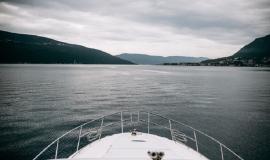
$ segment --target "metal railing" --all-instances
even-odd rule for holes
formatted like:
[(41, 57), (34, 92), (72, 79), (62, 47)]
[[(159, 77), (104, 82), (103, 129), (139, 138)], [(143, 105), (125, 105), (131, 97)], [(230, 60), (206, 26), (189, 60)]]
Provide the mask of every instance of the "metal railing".
[[(150, 134), (156, 134), (161, 136), (166, 137), (178, 143), (184, 144), (205, 156), (208, 157), (212, 155), (215, 157), (210, 159), (218, 159), (222, 160), (229, 159), (236, 159), (243, 160), (243, 158), (219, 141), (205, 133), (192, 127), (188, 125), (163, 116), (145, 111), (132, 112), (126, 111), (121, 111), (95, 119), (85, 123), (70, 130), (52, 142), (33, 158), (33, 160), (46, 159), (50, 159), (67, 158), (71, 156), (76, 154), (80, 149), (94, 141), (106, 136), (118, 133), (123, 133), (132, 129), (135, 128), (140, 131)], [(220, 150), (215, 154), (211, 154), (214, 150)], [(61, 147), (59, 143), (63, 143)], [(211, 145), (216, 147), (208, 147)], [(67, 151), (63, 151), (66, 147)], [(73, 144), (70, 142), (74, 142)]]

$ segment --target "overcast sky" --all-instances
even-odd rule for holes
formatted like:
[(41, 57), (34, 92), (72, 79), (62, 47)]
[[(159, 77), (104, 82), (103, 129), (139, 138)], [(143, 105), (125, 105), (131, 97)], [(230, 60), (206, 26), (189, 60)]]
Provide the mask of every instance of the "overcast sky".
[(194, 56), (204, 56), (212, 58), (227, 56), (232, 54), (239, 50), (242, 46), (250, 42), (255, 38), (270, 34), (270, 0), (4, 0), (0, 0), (0, 29), (13, 32), (41, 35), (62, 41), (84, 45), (93, 48), (100, 49), (114, 55), (122, 53), (142, 53), (146, 54), (167, 56), (171, 55)]

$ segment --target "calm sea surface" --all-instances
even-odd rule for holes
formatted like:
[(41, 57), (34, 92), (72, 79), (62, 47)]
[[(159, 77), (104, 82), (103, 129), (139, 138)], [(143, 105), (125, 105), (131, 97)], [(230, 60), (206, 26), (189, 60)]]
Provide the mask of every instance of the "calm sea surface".
[(266, 160), (270, 159), (270, 68), (201, 67), (161, 66), (141, 66), (93, 65), (0, 65), (0, 159), (31, 159), (43, 148), (56, 138), (72, 127), (101, 115), (123, 110), (149, 110), (186, 123), (218, 139), (247, 160), (259, 159)]

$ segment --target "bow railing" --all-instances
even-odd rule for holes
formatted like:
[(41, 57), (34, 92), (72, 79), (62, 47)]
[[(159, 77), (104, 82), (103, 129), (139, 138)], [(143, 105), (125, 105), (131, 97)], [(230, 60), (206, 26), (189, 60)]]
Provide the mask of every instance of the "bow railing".
[(70, 130), (62, 135), (52, 142), (33, 158), (33, 160), (54, 159), (61, 159), (71, 157), (75, 154), (82, 148), (89, 144), (106, 136), (115, 134), (120, 133), (129, 132), (135, 128), (139, 131), (145, 133), (151, 134), (155, 134), (172, 140), (178, 143), (184, 144), (210, 159), (228, 160), (234, 159), (243, 160), (243, 158), (241, 157), (228, 147), (219, 141), (205, 133), (192, 127), (188, 125), (166, 117), (153, 113), (145, 111), (132, 112), (126, 111), (121, 111), (92, 120), (82, 124)]

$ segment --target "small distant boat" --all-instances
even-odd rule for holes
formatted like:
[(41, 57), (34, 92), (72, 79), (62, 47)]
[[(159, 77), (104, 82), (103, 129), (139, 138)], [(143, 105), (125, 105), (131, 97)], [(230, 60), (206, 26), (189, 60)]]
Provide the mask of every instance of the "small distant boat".
[[(46, 159), (57, 159), (62, 160), (66, 159), (73, 160), (199, 160), (218, 159), (222, 160), (229, 159), (235, 159), (244, 160), (241, 157), (229, 148), (214, 138), (190, 126), (154, 113), (142, 111), (135, 112), (121, 111), (92, 120), (81, 125), (67, 132), (55, 140), (41, 151), (33, 160)], [(217, 154), (212, 154), (213, 157), (207, 157), (212, 151)]]

